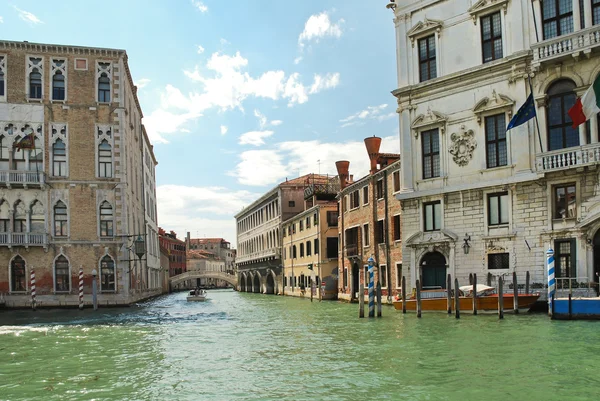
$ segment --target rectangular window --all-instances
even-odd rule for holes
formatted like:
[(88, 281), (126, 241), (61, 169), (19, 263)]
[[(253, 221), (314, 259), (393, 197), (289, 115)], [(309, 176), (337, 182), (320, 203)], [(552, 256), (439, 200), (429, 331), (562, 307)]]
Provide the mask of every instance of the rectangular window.
[(61, 237), (67, 236), (67, 209), (65, 205), (61, 202), (54, 207), (54, 236)]
[(385, 242), (385, 238), (384, 221), (380, 220), (376, 222), (376, 229), (375, 233), (376, 243), (380, 244)]
[(436, 231), (441, 229), (441, 202), (439, 201), (424, 203), (424, 231)]
[(420, 83), (431, 79), (436, 78), (436, 56), (435, 39), (435, 35), (431, 35), (431, 36), (418, 40), (419, 54), (419, 69)]
[(326, 256), (329, 259), (337, 259), (338, 257), (338, 238), (336, 237), (327, 237), (326, 239), (327, 243)]
[(554, 209), (553, 218), (557, 219), (576, 218), (576, 209), (577, 205), (576, 200), (576, 187), (574, 183), (554, 187)]
[[(555, 278), (565, 278), (569, 277), (573, 278), (577, 277), (576, 270), (576, 256), (575, 239), (555, 240), (555, 248), (556, 252), (555, 259), (556, 263), (555, 274)], [(562, 286), (568, 287), (568, 281), (557, 285), (558, 288), (563, 288)]]
[(397, 263), (396, 266), (396, 288), (401, 288), (402, 282), (402, 263)]
[(312, 218), (308, 217), (306, 219), (306, 227), (307, 229), (311, 227), (311, 219)]
[(600, 24), (600, 0), (592, 0), (592, 15), (593, 25), (595, 25)]
[(369, 234), (369, 224), (364, 224), (363, 227), (363, 245), (364, 247), (368, 247), (370, 243)]
[(346, 268), (344, 268), (343, 275), (343, 287), (346, 288), (348, 287), (348, 269)]
[(488, 270), (506, 269), (510, 268), (509, 267), (509, 253), (496, 253), (494, 254), (488, 254)]
[(337, 212), (333, 211), (327, 211), (327, 218), (328, 226), (331, 227), (337, 227), (338, 223), (338, 217)]
[(432, 129), (434, 130), (425, 131), (421, 133), (422, 142), (423, 164), (423, 179), (427, 179), (441, 176), (440, 175), (440, 160), (439, 137), (438, 129)]
[(318, 215), (316, 212), (313, 216), (313, 223), (316, 227), (318, 224)]
[(488, 194), (488, 226), (495, 226), (509, 223), (508, 212), (508, 206), (509, 198), (507, 192), (501, 192), (503, 193)]
[(400, 191), (400, 173), (399, 171), (395, 171), (393, 174), (393, 186), (394, 192), (396, 192)]
[(363, 187), (363, 205), (364, 205), (368, 204), (369, 200), (369, 188), (370, 187), (367, 186)]
[(289, 207), (293, 207), (291, 208), (295, 207), (295, 201), (289, 201), (288, 203)]
[(393, 237), (394, 241), (398, 241), (401, 240), (401, 232), (400, 219), (400, 215), (396, 215), (394, 216), (393, 217)]
[(573, 32), (573, 4), (572, 0), (541, 0), (543, 31), (544, 40), (546, 40)]
[(359, 203), (359, 191), (357, 190), (355, 191), (353, 191), (350, 195), (350, 209), (358, 208), (360, 204)]
[(304, 229), (304, 224), (303, 220), (300, 220), (299, 223), (299, 231), (303, 231)]
[(54, 144), (52, 148), (52, 172), (53, 176), (58, 177), (66, 177), (66, 146), (62, 140), (58, 139)]
[(112, 148), (105, 139), (98, 147), (98, 161), (99, 177), (104, 178), (112, 178), (113, 174), (112, 167)]
[(383, 186), (383, 180), (381, 179), (377, 181), (376, 186), (376, 195), (378, 200), (381, 199), (383, 199), (384, 195)]
[(506, 132), (505, 114), (501, 114), (490, 116), (485, 118), (486, 150), (487, 168), (493, 168), (507, 165), (507, 155)]
[(314, 241), (314, 255), (318, 255), (319, 253), (319, 241), (320, 240), (316, 239)]
[(381, 285), (382, 288), (387, 288), (387, 269), (386, 265), (381, 265), (379, 271), (379, 278)]
[(503, 58), (501, 23), (501, 16), (500, 12), (496, 12), (496, 13), (482, 17), (481, 22), (482, 47), (483, 59), (483, 63), (484, 63)]
[(6, 92), (5, 85), (5, 64), (6, 64), (5, 60), (5, 56), (0, 55), (0, 97), (4, 97)]

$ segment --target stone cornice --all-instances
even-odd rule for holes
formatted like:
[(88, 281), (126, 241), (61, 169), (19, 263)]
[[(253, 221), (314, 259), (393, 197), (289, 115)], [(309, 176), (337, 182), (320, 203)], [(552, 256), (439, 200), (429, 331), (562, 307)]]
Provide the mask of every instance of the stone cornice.
[(473, 113), (477, 115), (477, 119), (478, 123), (481, 123), (483, 113), (484, 114), (492, 111), (505, 109), (509, 110), (509, 118), (512, 114), (512, 109), (515, 103), (510, 97), (501, 94), (497, 94), (493, 89), (491, 97), (485, 97), (478, 102), (473, 109)]
[(412, 28), (407, 32), (407, 35), (410, 39), (414, 47), (414, 42), (418, 37), (423, 36), (429, 33), (436, 32), (439, 34), (443, 25), (443, 22), (439, 20), (429, 19), (425, 18), (424, 20), (419, 22)]
[(477, 19), (484, 14), (490, 13), (497, 10), (502, 9), (506, 16), (507, 10), (507, 6), (510, 0), (479, 0), (471, 7), (470, 7), (468, 11), (471, 16), (473, 20), (474, 24), (477, 24)]
[(17, 50), (38, 53), (49, 53), (53, 54), (60, 53), (76, 55), (88, 55), (110, 57), (120, 57), (126, 54), (126, 51), (121, 49), (102, 48), (64, 45), (23, 42), (7, 41), (0, 40), (0, 50)]

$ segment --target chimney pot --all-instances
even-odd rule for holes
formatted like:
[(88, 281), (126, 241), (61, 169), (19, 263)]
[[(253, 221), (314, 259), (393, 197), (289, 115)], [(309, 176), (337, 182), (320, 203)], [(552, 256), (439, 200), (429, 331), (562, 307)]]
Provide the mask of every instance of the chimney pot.
[(377, 171), (377, 160), (379, 156), (379, 152), (382, 139), (380, 137), (372, 136), (374, 137), (365, 138), (364, 140), (370, 160), (370, 173), (373, 174)]
[(340, 181), (340, 189), (344, 189), (347, 183), (349, 167), (350, 162), (349, 161), (341, 160), (343, 161), (338, 161), (335, 163)]

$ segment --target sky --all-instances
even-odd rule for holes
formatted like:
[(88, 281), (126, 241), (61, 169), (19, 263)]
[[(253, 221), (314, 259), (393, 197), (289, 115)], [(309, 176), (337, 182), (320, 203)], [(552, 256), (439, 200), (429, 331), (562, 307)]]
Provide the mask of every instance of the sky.
[(357, 179), (367, 174), (369, 162), (363, 139), (375, 135), (383, 138), (381, 152), (399, 153), (398, 121), (395, 98), (389, 93), (397, 87), (393, 14), (385, 6), (386, 0), (237, 0), (141, 0), (99, 1), (64, 0), (56, 2), (29, 0), (1, 0), (0, 5), (0, 38), (6, 40), (125, 49), (144, 115), (143, 122), (151, 140), (158, 163), (156, 176), (159, 225), (183, 238), (189, 230), (193, 238), (220, 237), (236, 244), (235, 215), (282, 181), (310, 173), (336, 175), (335, 160), (350, 160), (350, 173)]

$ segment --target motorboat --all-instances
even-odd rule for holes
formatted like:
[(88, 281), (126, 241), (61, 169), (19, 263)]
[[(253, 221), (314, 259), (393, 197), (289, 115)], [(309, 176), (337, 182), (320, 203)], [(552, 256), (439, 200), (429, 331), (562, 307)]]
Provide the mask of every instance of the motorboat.
[[(446, 289), (436, 289), (421, 292), (421, 311), (448, 311), (448, 306), (447, 299), (448, 293)], [(477, 292), (476, 304), (479, 311), (498, 311), (499, 297), (494, 287), (490, 287), (482, 284), (477, 284), (476, 290)], [(459, 287), (459, 307), (461, 311), (469, 311), (473, 309), (473, 285)], [(536, 302), (540, 295), (539, 293), (533, 293), (529, 294), (518, 294), (518, 310), (529, 310), (532, 305)], [(503, 302), (504, 310), (513, 310), (514, 306), (513, 299), (515, 294), (511, 291), (510, 293), (503, 293)], [(406, 299), (406, 310), (415, 311), (417, 305), (415, 291), (410, 297)], [(403, 310), (403, 304), (401, 297), (397, 296), (393, 303), (396, 310)], [(452, 301), (451, 302), (451, 310), (455, 311), (455, 305), (454, 294), (451, 290)]]
[(187, 301), (190, 302), (201, 302), (206, 300), (207, 298), (207, 292), (204, 290), (192, 290), (188, 293), (190, 294), (187, 296)]

